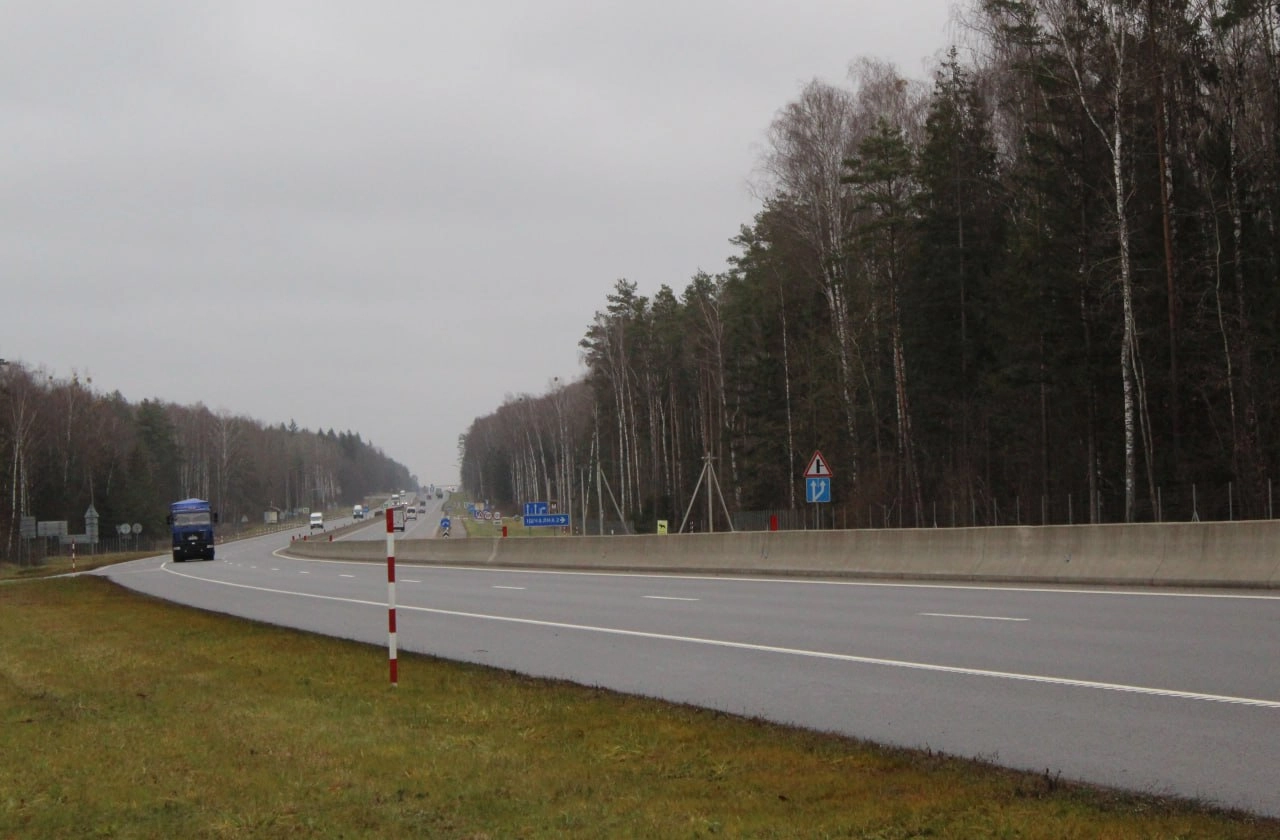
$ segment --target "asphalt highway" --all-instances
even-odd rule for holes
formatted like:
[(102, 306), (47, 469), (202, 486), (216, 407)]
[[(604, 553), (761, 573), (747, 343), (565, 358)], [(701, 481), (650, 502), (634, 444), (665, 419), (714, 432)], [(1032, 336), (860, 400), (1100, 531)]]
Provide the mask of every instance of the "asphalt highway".
[[(417, 513), (414, 519), (406, 519), (404, 532), (397, 532), (396, 539), (428, 539), (437, 537), (440, 523), (443, 516), (443, 500), (432, 498), (415, 503), (415, 507), (423, 508), (423, 512)], [(381, 515), (375, 515), (372, 508), (368, 519), (363, 527), (345, 533), (334, 539), (341, 540), (374, 540), (385, 541), (385, 518)], [(465, 538), (465, 531), (460, 522), (451, 528), (450, 538)]]
[[(1280, 595), (1262, 593), (955, 585), (442, 568), (400, 563), (397, 567), (399, 648), (861, 737), (886, 744), (918, 747), (1130, 790), (1195, 798), (1280, 817)], [(218, 560), (176, 564), (162, 556), (95, 571), (138, 591), (193, 606), (378, 645), (386, 656), (386, 565), (290, 559), (278, 555), (280, 534), (218, 546)], [(438, 525), (439, 510), (420, 516), (421, 538)], [(414, 680), (412, 665), (400, 662), (400, 683)], [(360, 530), (369, 539), (386, 539), (380, 527)]]

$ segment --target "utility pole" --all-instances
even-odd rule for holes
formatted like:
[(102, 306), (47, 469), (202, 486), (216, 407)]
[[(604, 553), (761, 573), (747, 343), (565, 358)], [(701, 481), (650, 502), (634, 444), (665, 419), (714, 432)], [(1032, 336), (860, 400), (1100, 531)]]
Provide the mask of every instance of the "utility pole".
[(713, 483), (715, 492), (719, 492), (722, 510), (725, 514), (730, 532), (734, 531), (732, 519), (726, 505), (723, 492), (720, 488), (712, 463), (712, 455), (708, 452), (704, 457), (704, 468), (700, 474), (690, 499), (689, 505), (677, 533), (683, 533), (693, 506), (697, 501), (703, 480), (707, 480), (707, 524), (708, 532), (714, 532), (713, 511)]
[[(712, 482), (708, 479), (707, 484), (707, 529), (709, 533), (714, 533), (713, 494)], [(704, 471), (709, 472), (711, 469), (711, 455), (709, 451), (704, 457)]]

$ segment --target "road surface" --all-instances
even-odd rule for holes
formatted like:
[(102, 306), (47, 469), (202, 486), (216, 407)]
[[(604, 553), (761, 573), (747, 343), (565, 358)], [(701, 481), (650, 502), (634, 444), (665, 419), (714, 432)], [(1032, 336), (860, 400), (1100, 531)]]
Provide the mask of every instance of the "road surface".
[[(1280, 596), (1268, 593), (961, 585), (617, 574), (427, 567), (397, 564), (399, 649), (420, 652), (901, 745), (984, 759), (1006, 766), (1144, 792), (1191, 797), (1280, 817)], [(218, 560), (177, 564), (162, 556), (96, 571), (136, 590), (184, 604), (386, 646), (386, 566), (295, 559), (274, 555), (282, 540), (278, 535), (218, 546)], [(438, 512), (421, 518), (418, 530), (438, 525)], [(400, 682), (413, 681), (413, 667), (401, 662)], [(381, 528), (369, 528), (368, 538), (386, 539)]]

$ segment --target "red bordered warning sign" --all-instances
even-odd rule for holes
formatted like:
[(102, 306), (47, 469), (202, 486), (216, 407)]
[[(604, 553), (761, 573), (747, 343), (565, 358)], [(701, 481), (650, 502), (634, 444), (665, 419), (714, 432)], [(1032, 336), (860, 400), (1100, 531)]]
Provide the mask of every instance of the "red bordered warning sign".
[(831, 478), (833, 474), (827, 461), (820, 451), (815, 451), (804, 473), (804, 478)]

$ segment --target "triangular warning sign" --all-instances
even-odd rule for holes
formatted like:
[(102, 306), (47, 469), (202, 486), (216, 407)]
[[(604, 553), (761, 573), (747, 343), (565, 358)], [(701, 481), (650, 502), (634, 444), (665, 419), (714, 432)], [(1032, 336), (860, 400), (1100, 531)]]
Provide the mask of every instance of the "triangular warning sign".
[(833, 477), (829, 464), (820, 451), (815, 451), (804, 473), (805, 478)]

